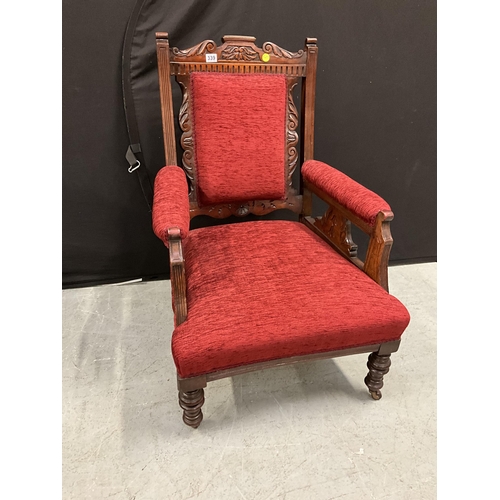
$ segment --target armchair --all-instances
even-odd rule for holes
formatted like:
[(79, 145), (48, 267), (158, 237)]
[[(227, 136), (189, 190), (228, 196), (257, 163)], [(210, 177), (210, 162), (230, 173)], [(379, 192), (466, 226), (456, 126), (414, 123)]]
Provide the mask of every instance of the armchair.
[[(313, 159), (315, 82), (318, 49), (315, 38), (307, 38), (304, 50), (292, 53), (268, 41), (259, 49), (253, 37), (225, 36), (220, 47), (210, 39), (186, 50), (170, 48), (167, 33), (157, 33), (157, 50), (166, 165), (155, 178), (153, 210), (153, 230), (169, 249), (174, 320), (172, 351), (177, 370), (179, 398), (185, 424), (197, 428), (203, 419), (204, 389), (210, 381), (276, 366), (369, 352), (365, 382), (373, 399), (380, 399), (384, 375), (389, 371), (391, 353), (396, 352), (410, 319), (407, 309), (388, 292), (387, 268), (392, 241), (389, 224), (394, 216), (388, 204), (380, 197), (332, 167)], [(296, 213), (299, 221), (269, 220), (250, 221), (189, 230), (189, 220), (201, 214), (217, 218), (265, 214), (285, 208)], [(171, 81), (173, 74), (184, 92), (179, 113), (183, 167), (177, 166)], [(365, 261), (360, 261), (351, 234), (351, 222), (368, 234), (370, 239)], [(298, 132), (299, 116), (291, 92), (300, 79), (302, 83), (300, 149)], [(318, 196), (329, 205), (323, 217), (312, 217), (312, 195)], [(301, 171), (299, 191), (292, 186), (292, 175), (298, 165)]]

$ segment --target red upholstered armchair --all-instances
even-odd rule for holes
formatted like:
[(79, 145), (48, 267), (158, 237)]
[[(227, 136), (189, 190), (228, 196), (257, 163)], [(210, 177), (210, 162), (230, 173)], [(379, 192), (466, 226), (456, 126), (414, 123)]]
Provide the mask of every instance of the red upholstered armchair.
[[(387, 267), (392, 241), (388, 223), (394, 218), (389, 205), (381, 198), (332, 167), (313, 159), (315, 81), (318, 50), (315, 38), (306, 39), (305, 49), (293, 53), (269, 42), (258, 48), (253, 37), (225, 36), (221, 47), (208, 40), (186, 50), (170, 48), (167, 33), (156, 33), (166, 165), (156, 176), (154, 189), (153, 228), (169, 249), (175, 326), (171, 345), (177, 370), (179, 397), (185, 423), (196, 428), (201, 423), (204, 389), (209, 381), (275, 366), (366, 352), (370, 354), (365, 382), (373, 398), (380, 399), (384, 376), (389, 370), (391, 353), (396, 352), (410, 317), (405, 307), (389, 293)], [(190, 230), (190, 219), (203, 214), (218, 218), (251, 214), (261, 215), (280, 209), (295, 211), (298, 221), (270, 220), (249, 221)], [(179, 115), (183, 153), (182, 166), (177, 166), (171, 81), (174, 74), (184, 93)], [(351, 222), (370, 236), (365, 262), (359, 260), (351, 235)], [(299, 118), (291, 90), (302, 79), (301, 136), (297, 133)], [(329, 208), (322, 217), (312, 217), (312, 194), (325, 201)], [(292, 186), (292, 174), (298, 167), (301, 171), (299, 191)]]

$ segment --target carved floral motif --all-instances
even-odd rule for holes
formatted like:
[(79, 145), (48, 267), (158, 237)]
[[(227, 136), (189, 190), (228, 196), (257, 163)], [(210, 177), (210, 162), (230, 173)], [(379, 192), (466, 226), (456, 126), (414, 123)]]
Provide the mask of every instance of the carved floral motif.
[(221, 53), (221, 59), (226, 60), (246, 61), (250, 61), (255, 60), (259, 58), (259, 54), (252, 48), (247, 46), (228, 45)]

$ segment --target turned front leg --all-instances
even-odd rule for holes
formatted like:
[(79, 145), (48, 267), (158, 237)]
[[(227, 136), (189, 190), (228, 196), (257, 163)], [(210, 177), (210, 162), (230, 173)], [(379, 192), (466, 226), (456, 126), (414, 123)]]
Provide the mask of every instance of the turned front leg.
[(383, 386), (383, 378), (388, 372), (391, 364), (390, 355), (380, 355), (374, 352), (369, 355), (367, 366), (369, 371), (364, 381), (368, 388), (373, 399), (378, 400), (383, 396), (380, 390)]
[(203, 414), (201, 410), (204, 403), (204, 389), (195, 389), (197, 390), (185, 392), (179, 391), (179, 402), (180, 406), (183, 410), (183, 419), (184, 423), (196, 429), (200, 424), (203, 418)]

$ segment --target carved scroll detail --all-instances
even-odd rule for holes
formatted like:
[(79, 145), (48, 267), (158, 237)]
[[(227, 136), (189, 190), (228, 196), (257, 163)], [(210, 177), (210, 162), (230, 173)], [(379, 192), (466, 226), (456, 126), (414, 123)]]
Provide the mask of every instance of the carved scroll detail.
[(196, 55), (202, 55), (208, 52), (212, 52), (216, 49), (216, 45), (214, 41), (210, 40), (206, 40), (188, 49), (181, 50), (176, 47), (172, 47), (172, 51), (175, 56), (186, 57)]
[(287, 135), (288, 169), (288, 187), (292, 187), (292, 177), (297, 165), (298, 159), (298, 154), (296, 146), (298, 142), (298, 135), (296, 131), (299, 122), (297, 109), (294, 103), (292, 92), (297, 83), (290, 86), (288, 94), (288, 110)]
[(341, 250), (350, 257), (357, 257), (357, 245), (353, 242), (351, 232), (351, 222), (346, 218), (334, 207), (329, 207), (325, 214), (320, 218), (316, 218), (313, 225), (320, 230)]
[(228, 45), (221, 53), (221, 59), (226, 60), (246, 61), (250, 61), (255, 60), (259, 58), (259, 54), (252, 47), (246, 46)]
[(184, 151), (182, 159), (183, 168), (189, 180), (189, 193), (193, 193), (194, 179), (194, 144), (192, 134), (192, 129), (190, 119), (189, 104), (189, 92), (185, 83), (181, 81), (179, 82), (183, 89), (183, 97), (179, 113), (179, 121), (180, 127), (183, 132), (181, 138), (181, 145)]
[(262, 47), (265, 53), (271, 53), (277, 56), (290, 59), (295, 58), (299, 58), (303, 55), (304, 51), (302, 50), (296, 53), (288, 51), (271, 42), (265, 42)]

